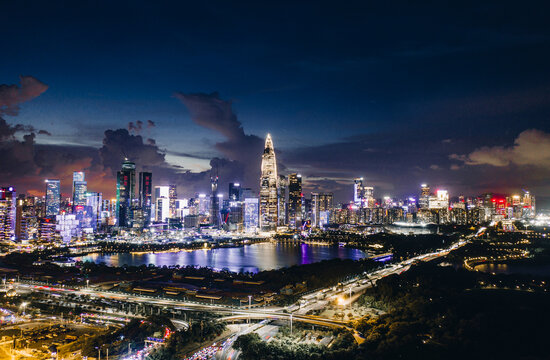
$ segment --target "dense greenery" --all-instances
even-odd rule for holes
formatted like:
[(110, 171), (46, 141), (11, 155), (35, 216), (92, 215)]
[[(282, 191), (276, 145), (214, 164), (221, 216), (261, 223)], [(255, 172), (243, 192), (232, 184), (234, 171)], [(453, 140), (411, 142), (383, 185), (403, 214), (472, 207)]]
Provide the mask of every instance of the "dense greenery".
[(239, 336), (233, 345), (234, 348), (242, 351), (241, 359), (245, 360), (254, 360), (258, 359), (269, 360), (276, 360), (280, 359), (291, 360), (321, 359), (326, 360), (347, 360), (356, 348), (355, 341), (352, 335), (347, 332), (342, 332), (336, 339), (328, 349), (328, 347), (314, 344), (296, 343), (289, 339), (266, 342), (261, 339), (257, 333), (251, 333)]
[(367, 295), (376, 300), (386, 303), (389, 309), (389, 313), (378, 318), (359, 321), (355, 326), (367, 338), (357, 354), (373, 359), (418, 359), (510, 358), (519, 359), (547, 359), (547, 352), (544, 347), (547, 329), (541, 328), (550, 322), (550, 310), (547, 305), (550, 300), (548, 294), (503, 290), (484, 290), (478, 288), (477, 274), (431, 264), (421, 264), (400, 276), (395, 275), (384, 278)]
[(291, 267), (274, 270), (263, 271), (254, 276), (254, 279), (265, 281), (273, 290), (277, 290), (285, 285), (305, 282), (308, 289), (313, 289), (335, 285), (344, 279), (373, 269), (381, 265), (373, 260), (366, 259), (357, 261), (337, 259), (333, 259), (305, 265), (296, 265)]

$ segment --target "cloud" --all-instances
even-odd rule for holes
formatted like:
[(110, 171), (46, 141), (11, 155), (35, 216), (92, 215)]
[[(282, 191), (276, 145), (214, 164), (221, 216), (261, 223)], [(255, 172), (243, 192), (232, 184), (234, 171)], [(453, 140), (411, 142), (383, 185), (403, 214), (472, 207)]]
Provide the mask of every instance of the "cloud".
[(143, 122), (139, 120), (134, 123), (135, 122), (129, 122), (127, 126), (128, 131), (131, 132), (140, 133), (143, 127)]
[(511, 146), (504, 146), (482, 147), (466, 155), (451, 154), (449, 158), (461, 161), (468, 165), (489, 165), (497, 167), (503, 167), (511, 165), (524, 166), (546, 167), (550, 166), (550, 134), (534, 129), (529, 129), (520, 133)]
[(230, 180), (246, 181), (250, 182), (252, 188), (256, 188), (258, 181), (253, 181), (259, 179), (260, 163), (261, 156), (264, 144), (264, 140), (257, 136), (245, 134), (243, 127), (233, 110), (231, 101), (221, 99), (218, 93), (215, 92), (210, 94), (198, 93), (187, 93), (178, 92), (173, 95), (182, 102), (191, 114), (191, 119), (198, 125), (216, 132), (224, 137), (225, 141), (219, 142), (215, 144), (215, 148), (230, 161), (225, 165), (236, 167), (232, 173), (236, 177)]
[(40, 135), (45, 135), (49, 136), (53, 135), (48, 131), (44, 130), (39, 130), (38, 133)]
[(104, 134), (103, 145), (99, 150), (100, 157), (105, 168), (109, 168), (114, 173), (118, 171), (123, 160), (127, 158), (135, 162), (141, 166), (147, 167), (160, 166), (168, 166), (165, 160), (164, 154), (156, 145), (149, 143), (144, 143), (143, 138), (139, 135), (131, 135), (127, 129), (119, 129), (115, 130), (107, 130)]
[(156, 125), (156, 123), (155, 122), (151, 120), (147, 120), (147, 128), (155, 127)]
[(47, 90), (48, 86), (35, 78), (31, 76), (20, 76), (20, 87), (14, 84), (8, 85), (4, 84), (0, 84), (0, 115), (7, 115), (14, 116), (18, 114), (19, 110), (19, 104), (33, 99), (37, 97)]

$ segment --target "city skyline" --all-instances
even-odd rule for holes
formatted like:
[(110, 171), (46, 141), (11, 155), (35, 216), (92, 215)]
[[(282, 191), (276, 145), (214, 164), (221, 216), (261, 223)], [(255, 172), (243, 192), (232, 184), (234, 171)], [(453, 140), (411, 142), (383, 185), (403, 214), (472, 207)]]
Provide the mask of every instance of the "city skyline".
[[(0, 25), (8, 35), (21, 27), (43, 24), (45, 18), (51, 19), (41, 32), (6, 37), (6, 48), (17, 50), (3, 59), (0, 71), (0, 142), (5, 155), (0, 162), (5, 185), (16, 184), (19, 190), (39, 195), (45, 178), (61, 179), (63, 193), (70, 193), (72, 171), (86, 171), (88, 186), (110, 198), (120, 163), (126, 155), (140, 167), (137, 171), (154, 172), (156, 184), (176, 184), (186, 195), (209, 192), (211, 167), (219, 168), (220, 188), (224, 192), (229, 182), (241, 182), (259, 191), (257, 180), (264, 137), (268, 132), (276, 139), (278, 166), (282, 174), (302, 173), (304, 192), (333, 192), (336, 201), (344, 202), (353, 194), (349, 186), (355, 177), (363, 177), (382, 196), (404, 197), (415, 192), (420, 183), (440, 184), (452, 193), (472, 195), (491, 191), (505, 193), (528, 188), (545, 204), (550, 195), (548, 161), (550, 142), (547, 62), (550, 58), (549, 36), (540, 7), (530, 6), (519, 8), (507, 2), (472, 9), (403, 4), (390, 8), (382, 4), (356, 8), (356, 15), (346, 20), (338, 15), (348, 11), (320, 5), (315, 17), (304, 16), (310, 7), (296, 3), (286, 21), (278, 22), (285, 9), (250, 3), (236, 7), (217, 3), (213, 6), (194, 4), (183, 12), (180, 5), (160, 6), (150, 12), (140, 2), (134, 4), (132, 19), (122, 16), (125, 6), (111, 3), (107, 10), (89, 4), (76, 8), (39, 4), (29, 10), (16, 3), (5, 4), (6, 11), (14, 15)], [(200, 34), (214, 29), (228, 31), (218, 41)], [(45, 62), (29, 62), (35, 48), (44, 49)], [(73, 25), (68, 18), (81, 20), (72, 36), (58, 37)], [(261, 12), (264, 24), (250, 19), (249, 11)], [(94, 31), (97, 18), (105, 20), (101, 32)], [(226, 27), (228, 15), (236, 19), (237, 26)]]
[(111, 1), (99, 0), (70, 2), (0, 1), (2, 44), (0, 72), (0, 359), (241, 360), (548, 359), (546, 325), (550, 319), (550, 134), (550, 2), (484, 1), (469, 2), (353, 1)]

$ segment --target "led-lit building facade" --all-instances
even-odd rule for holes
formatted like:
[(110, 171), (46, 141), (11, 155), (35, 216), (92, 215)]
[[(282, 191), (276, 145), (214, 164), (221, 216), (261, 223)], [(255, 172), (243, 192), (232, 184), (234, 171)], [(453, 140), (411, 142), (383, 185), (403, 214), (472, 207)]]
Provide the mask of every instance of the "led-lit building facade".
[(353, 200), (354, 204), (358, 207), (361, 207), (363, 202), (362, 200), (363, 198), (363, 178), (355, 178), (354, 181), (354, 193)]
[(421, 192), (419, 197), (419, 201), (418, 201), (420, 210), (421, 209), (425, 209), (429, 207), (430, 189), (429, 185), (425, 184), (421, 184)]
[(301, 227), (302, 223), (302, 201), (303, 196), (302, 189), (302, 179), (301, 175), (294, 173), (288, 175), (288, 189), (289, 193), (288, 208), (288, 219), (289, 227), (295, 229)]
[(176, 207), (177, 195), (177, 186), (173, 184), (169, 185), (169, 216), (170, 218), (174, 218), (176, 217), (176, 213), (177, 205)]
[(86, 225), (91, 227), (94, 231), (97, 230), (101, 223), (102, 215), (101, 217), (103, 199), (102, 201), (102, 193), (96, 192), (88, 192), (86, 195), (86, 216), (87, 218)]
[(55, 230), (61, 235), (62, 241), (66, 243), (70, 242), (72, 238), (79, 237), (81, 234), (81, 226), (80, 222), (75, 214), (60, 214), (56, 216), (56, 221)]
[(60, 185), (60, 180), (56, 179), (48, 179), (44, 182), (46, 182), (46, 200), (45, 198), (46, 216), (49, 217), (54, 217), (59, 214), (60, 210), (60, 198), (61, 194)]
[(211, 186), (210, 209), (210, 224), (216, 228), (221, 225), (220, 202), (220, 198), (218, 192), (218, 175), (211, 177)]
[(278, 176), (277, 173), (277, 166), (274, 148), (271, 136), (269, 133), (266, 138), (264, 151), (262, 156), (260, 186), (260, 207), (259, 211), (260, 217), (260, 227), (262, 231), (268, 231), (275, 230), (278, 223), (278, 208), (277, 185)]
[(0, 241), (12, 241), (16, 240), (15, 232), (16, 228), (16, 205), (17, 201), (16, 196), (16, 192), (15, 188), (10, 186), (11, 187), (4, 187), (0, 188)]
[(245, 211), (244, 218), (244, 227), (246, 232), (254, 232), (258, 230), (259, 226), (259, 198), (244, 198), (244, 207)]
[(85, 206), (86, 204), (87, 183), (85, 180), (85, 172), (73, 172), (72, 201), (73, 208), (77, 206)]
[(131, 227), (133, 224), (133, 211), (132, 207), (135, 199), (135, 182), (136, 184), (135, 173), (136, 167), (134, 163), (126, 159), (122, 164), (122, 170), (117, 172), (117, 209), (116, 213), (119, 227)]
[(330, 217), (330, 212), (333, 208), (333, 193), (312, 193), (311, 201), (312, 205), (312, 227), (322, 227), (328, 224)]
[(155, 222), (165, 222), (169, 217), (169, 186), (155, 186)]
[(148, 227), (150, 223), (152, 214), (151, 215), (152, 201), (152, 172), (139, 172), (139, 206), (141, 210), (141, 214), (144, 228)]
[(278, 225), (283, 226), (287, 225), (287, 203), (286, 196), (288, 184), (287, 178), (283, 175), (279, 175), (278, 185), (277, 189), (278, 203)]

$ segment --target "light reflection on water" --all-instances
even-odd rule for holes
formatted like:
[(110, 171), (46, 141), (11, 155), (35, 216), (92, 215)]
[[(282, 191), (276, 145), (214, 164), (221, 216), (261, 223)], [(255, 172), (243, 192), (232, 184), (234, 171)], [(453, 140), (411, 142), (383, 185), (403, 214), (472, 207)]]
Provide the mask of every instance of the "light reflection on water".
[(74, 258), (78, 261), (91, 261), (97, 263), (105, 262), (108, 266), (121, 266), (125, 264), (131, 266), (147, 265), (152, 264), (156, 266), (170, 266), (175, 265), (186, 266), (190, 265), (213, 268), (219, 270), (226, 268), (234, 272), (256, 272), (264, 270), (275, 269), (295, 265), (308, 264), (335, 258), (358, 260), (367, 256), (365, 252), (355, 249), (332, 246), (324, 246), (300, 244), (283, 244), (261, 243), (232, 248), (221, 248), (206, 250), (140, 254), (121, 253), (101, 255), (96, 253)]
[(521, 264), (493, 263), (488, 263), (486, 264), (480, 264), (474, 267), (475, 269), (482, 272), (500, 274), (525, 274), (545, 276), (550, 276), (550, 264)]

